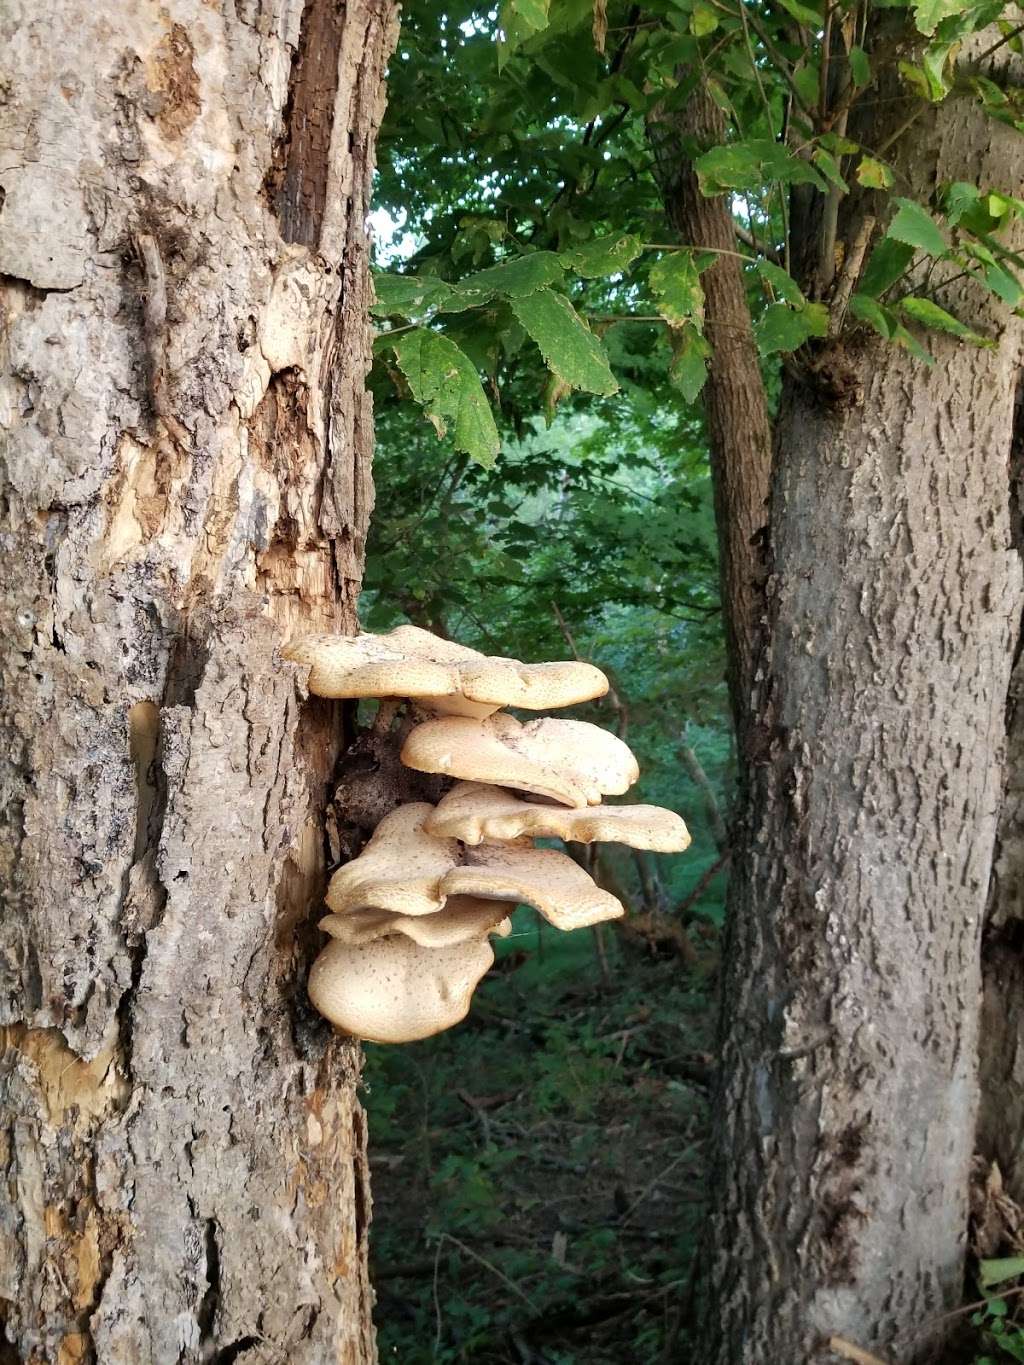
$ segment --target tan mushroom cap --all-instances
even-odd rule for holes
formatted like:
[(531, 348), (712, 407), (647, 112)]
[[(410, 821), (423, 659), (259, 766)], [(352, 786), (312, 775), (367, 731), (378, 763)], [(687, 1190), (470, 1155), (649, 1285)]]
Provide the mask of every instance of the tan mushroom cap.
[(416, 698), (458, 692), (457, 670), (451, 665), (438, 662), (393, 643), (388, 636), (360, 634), (355, 636), (307, 636), (294, 641), (281, 651), (285, 660), (309, 666), (308, 688), (316, 695), (337, 699), (400, 697)]
[(386, 635), (316, 636), (299, 639), (282, 651), (284, 659), (310, 666), (308, 685), (313, 693), (334, 698), (409, 697), (428, 710), (481, 719), (508, 705), (535, 710), (567, 706), (606, 694), (608, 679), (595, 666), (578, 661), (526, 664), (514, 659), (491, 657), (411, 625), (397, 627)]
[(622, 794), (638, 778), (639, 770), (635, 758), (622, 740), (588, 722), (543, 718), (522, 724), (508, 715), (496, 715), (482, 721), (453, 716), (426, 722), (412, 730), (401, 752), (401, 761), (413, 769), (522, 790), (574, 807), (599, 804), (603, 794)]
[(408, 916), (375, 909), (359, 910), (340, 915), (332, 914), (321, 920), (318, 927), (338, 941), (351, 945), (368, 943), (391, 934), (401, 933), (424, 947), (450, 947), (490, 933), (505, 938), (511, 931), (511, 923), (505, 916), (505, 908), (492, 900), (461, 896), (450, 896), (443, 908), (428, 915)]
[(580, 809), (528, 802), (499, 787), (461, 781), (447, 793), (426, 819), (423, 828), (437, 837), (455, 839), (472, 846), (487, 841), (510, 841), (526, 836), (533, 838), (560, 838), (568, 842), (619, 842), (635, 848), (661, 852), (681, 852), (691, 844), (690, 836), (682, 817), (670, 810), (650, 805), (596, 806)]
[(444, 880), (444, 887), (452, 894), (533, 905), (557, 929), (570, 931), (624, 915), (623, 907), (616, 897), (598, 887), (588, 873), (564, 853), (549, 849), (488, 844), (466, 852), (466, 864), (453, 869)]
[(424, 823), (435, 807), (425, 801), (403, 804), (384, 817), (361, 853), (333, 874), (325, 897), (328, 908), (338, 914), (370, 908), (408, 916), (429, 915), (443, 907), (445, 896), (440, 884), (444, 876), (459, 859), (459, 848), (455, 840), (434, 837), (425, 831)]
[(318, 1011), (344, 1032), (371, 1041), (383, 1043), (406, 1043), (431, 1036), (458, 1024), (467, 1014), (474, 989), (494, 961), (493, 951), (486, 935), (449, 946), (424, 947), (403, 933), (395, 933), (359, 945), (332, 940), (316, 959), (310, 972), (308, 987), (311, 1000)]

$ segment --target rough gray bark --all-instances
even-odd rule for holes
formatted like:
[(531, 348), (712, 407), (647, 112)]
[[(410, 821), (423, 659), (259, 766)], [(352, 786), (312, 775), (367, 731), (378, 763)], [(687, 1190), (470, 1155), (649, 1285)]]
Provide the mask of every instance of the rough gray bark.
[(304, 699), (274, 649), (295, 628), (352, 628), (371, 498), (365, 213), (395, 11), (389, 0), (184, 0), (60, 0), (46, 8), (13, 0), (0, 13), (0, 61), (8, 97), (0, 112), (0, 520), (5, 566), (0, 604), (0, 852), (5, 901), (0, 940), (0, 1320), (18, 1358), (33, 1362), (372, 1361), (366, 1262), (367, 1182), (356, 1045), (335, 1040), (306, 1004), (304, 985), (325, 865), (322, 813), (342, 736), (336, 707)]
[[(977, 1143), (981, 1155), (999, 1164), (1008, 1194), (1024, 1205), (1024, 955), (1024, 655), (1021, 650), (1024, 631), (1019, 636), (1007, 710), (1008, 737), (1005, 779), (982, 955), (983, 993), (980, 1044), (982, 1098)], [(1019, 382), (1013, 447), (1010, 466), (1012, 527), (1019, 551), (1024, 545), (1024, 525), (1021, 520), (1024, 486), (1024, 383)]]
[[(724, 1082), (714, 1109), (720, 1124), (705, 1361), (717, 1365), (838, 1360), (827, 1344), (834, 1335), (903, 1365), (928, 1359), (951, 1325), (937, 1319), (960, 1301), (967, 1222), (967, 1191), (978, 1091), (979, 947), (1001, 789), (1005, 702), (1021, 600), (1021, 565), (1012, 542), (1007, 471), (1021, 324), (963, 282), (942, 289), (935, 273), (929, 287), (952, 312), (1001, 337), (998, 351), (981, 351), (929, 335), (938, 364), (931, 371), (882, 341), (854, 337), (833, 345), (786, 383), (776, 433), (765, 651), (760, 663), (750, 796), (731, 889), (722, 1025)], [(957, 99), (919, 120), (900, 145), (898, 160), (910, 193), (926, 201), (935, 183), (1018, 184), (1024, 176), (1024, 142)], [(839, 220), (840, 241), (855, 242), (865, 207), (853, 200)]]

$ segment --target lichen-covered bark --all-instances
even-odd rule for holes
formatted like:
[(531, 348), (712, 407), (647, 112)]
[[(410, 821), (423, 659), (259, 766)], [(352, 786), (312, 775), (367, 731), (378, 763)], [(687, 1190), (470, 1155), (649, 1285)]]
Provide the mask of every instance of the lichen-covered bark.
[(322, 816), (342, 735), (336, 707), (304, 698), (275, 649), (296, 628), (352, 628), (371, 499), (365, 214), (395, 17), (391, 0), (59, 0), (47, 9), (13, 0), (0, 14), (0, 285), (0, 531), (5, 569), (0, 597), (0, 874), (5, 896), (0, 936), (0, 1321), (19, 1358), (33, 1362), (372, 1361), (366, 1262), (368, 1198), (356, 1046), (335, 1040), (306, 1004), (304, 985), (326, 862)]
[[(765, 648), (759, 667), (757, 736), (745, 822), (730, 893), (722, 1026), (724, 1078), (715, 1108), (720, 1127), (713, 1193), (714, 1250), (708, 1274), (707, 1365), (771, 1365), (844, 1358), (827, 1347), (833, 1335), (902, 1365), (932, 1359), (962, 1292), (969, 1171), (978, 1098), (979, 947), (1002, 783), (1005, 703), (1021, 603), (1021, 564), (1012, 542), (1007, 470), (1022, 326), (987, 295), (933, 272), (929, 284), (943, 306), (1001, 340), (998, 350), (980, 350), (928, 335), (937, 363), (931, 370), (877, 339), (851, 336), (787, 379), (777, 426)], [(959, 99), (916, 123), (897, 151), (904, 182), (923, 202), (940, 182), (1019, 183), (1024, 176), (1024, 143)], [(847, 249), (859, 231), (864, 205), (853, 200), (838, 225)]]

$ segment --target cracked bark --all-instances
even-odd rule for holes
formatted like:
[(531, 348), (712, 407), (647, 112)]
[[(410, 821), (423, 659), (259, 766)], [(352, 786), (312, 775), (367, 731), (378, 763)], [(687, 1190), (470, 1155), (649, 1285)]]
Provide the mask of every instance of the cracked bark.
[(389, 0), (175, 0), (137, 5), (60, 0), (45, 13), (17, 0), (0, 17), (0, 59), (16, 95), (0, 112), (0, 433), (0, 526), (7, 569), (0, 604), (0, 861), (6, 900), (0, 934), (0, 1167), (0, 1319), (17, 1358), (32, 1362), (373, 1361), (366, 1254), (369, 1201), (356, 1046), (334, 1038), (306, 1003), (304, 986), (325, 872), (324, 810), (342, 737), (340, 709), (305, 697), (275, 650), (295, 629), (353, 629), (371, 495), (365, 214), (396, 12)]
[[(765, 640), (756, 678), (757, 740), (730, 894), (721, 1020), (722, 1078), (713, 1109), (718, 1125), (703, 1362), (722, 1365), (833, 1360), (832, 1335), (901, 1365), (940, 1359), (963, 1287), (969, 1173), (978, 1103), (979, 953), (1002, 785), (1006, 697), (1021, 606), (1021, 562), (1013, 544), (1007, 478), (1022, 327), (991, 296), (934, 271), (926, 289), (958, 317), (1001, 340), (998, 350), (979, 350), (930, 334), (931, 371), (873, 337), (848, 336), (793, 365), (786, 377), (775, 436)], [(925, 204), (941, 182), (1019, 183), (1024, 176), (1024, 142), (955, 97), (916, 122), (895, 151), (905, 192)], [(839, 239), (849, 249), (875, 203), (855, 193), (840, 206)]]
[[(1019, 1203), (1024, 1203), (1024, 995), (1020, 986), (1024, 975), (1024, 652), (1024, 629), (1018, 628), (1016, 655), (1007, 708), (1008, 741), (1005, 778), (983, 945), (983, 1003), (980, 1036), (982, 1098), (977, 1145), (985, 1159), (999, 1163), (1007, 1191)], [(1018, 554), (1024, 547), (1022, 516), (1024, 485), (1024, 375), (1018, 375), (1014, 435), (1009, 468), (1012, 530)]]

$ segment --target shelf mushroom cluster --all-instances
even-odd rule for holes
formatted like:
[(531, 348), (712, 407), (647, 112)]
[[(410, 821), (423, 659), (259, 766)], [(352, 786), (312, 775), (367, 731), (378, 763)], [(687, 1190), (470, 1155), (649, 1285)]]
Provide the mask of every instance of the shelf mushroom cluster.
[(603, 672), (579, 661), (534, 664), (489, 657), (412, 626), (401, 626), (386, 635), (302, 638), (285, 651), (285, 658), (308, 667), (309, 691), (328, 698), (406, 698), (426, 716), (407, 734), (400, 761), (416, 771), (458, 779), (440, 801), (404, 803), (383, 819), (360, 854), (333, 874), (327, 893), (328, 915), (319, 925), (331, 938), (309, 973), (309, 993), (316, 1008), (341, 1030), (371, 1041), (397, 1043), (418, 1040), (453, 1026), (467, 1014), (473, 991), (494, 960), (490, 938), (510, 933), (509, 913), (519, 903), (531, 905), (555, 927), (568, 931), (622, 916), (624, 907), (565, 852), (534, 846), (539, 837), (574, 842), (614, 841), (658, 852), (683, 851), (690, 841), (683, 819), (670, 810), (644, 805), (603, 805), (603, 796), (624, 794), (640, 774), (635, 758), (623, 741), (591, 723), (544, 717), (522, 723), (501, 710), (508, 705), (530, 711), (563, 707), (602, 696), (609, 688)]

